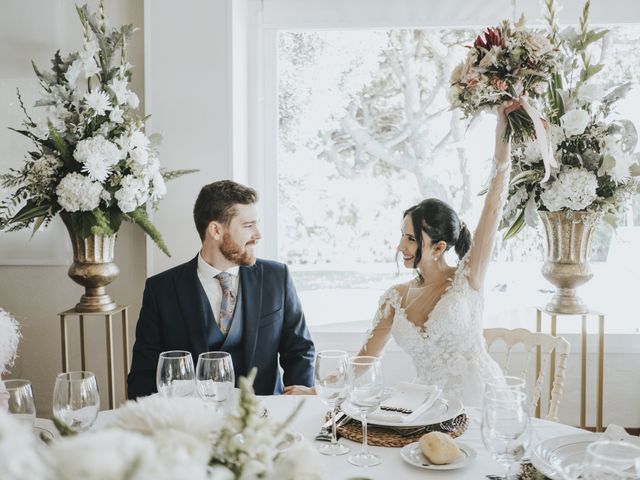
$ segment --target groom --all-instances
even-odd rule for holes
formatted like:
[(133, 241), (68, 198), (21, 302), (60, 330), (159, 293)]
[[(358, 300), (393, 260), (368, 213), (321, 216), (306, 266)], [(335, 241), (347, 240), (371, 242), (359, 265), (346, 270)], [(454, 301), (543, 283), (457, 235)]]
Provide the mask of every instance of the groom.
[(221, 350), (231, 354), (236, 376), (246, 375), (254, 365), (259, 369), (253, 386), (257, 395), (280, 394), (283, 388), (279, 365), (284, 371), (284, 384), (312, 386), (314, 348), (291, 276), (285, 264), (255, 258), (253, 249), (261, 236), (257, 226), (256, 193), (253, 189), (231, 181), (218, 181), (202, 187), (194, 207), (194, 220), (203, 245), (197, 256), (190, 261), (147, 279), (137, 326), (131, 369), (128, 378), (128, 397), (132, 399), (156, 392), (156, 368), (161, 351), (184, 350), (191, 352), (195, 364), (201, 352)]

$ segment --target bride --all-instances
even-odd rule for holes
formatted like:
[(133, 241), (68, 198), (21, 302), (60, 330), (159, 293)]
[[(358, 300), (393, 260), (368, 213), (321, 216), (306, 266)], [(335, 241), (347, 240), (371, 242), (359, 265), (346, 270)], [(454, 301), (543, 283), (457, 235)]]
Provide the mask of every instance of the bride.
[[(372, 327), (359, 355), (380, 356), (390, 337), (411, 357), (417, 372), (416, 382), (422, 384), (439, 385), (446, 396), (460, 398), (467, 404), (477, 404), (482, 397), (486, 382), (502, 378), (501, 367), (488, 355), (483, 335), (483, 285), (504, 203), (510, 175), (510, 144), (505, 139), (506, 116), (521, 107), (517, 101), (503, 103), (498, 110), (493, 174), (479, 222), (472, 239), (471, 234), (454, 210), (444, 202), (432, 198), (424, 200), (404, 212), (401, 239), (397, 249), (402, 255), (405, 268), (415, 268), (418, 276), (409, 282), (392, 286), (381, 296)], [(299, 386), (288, 386), (283, 389), (285, 394), (313, 394), (315, 390)], [(457, 266), (448, 266), (443, 254), (453, 247), (459, 258)]]

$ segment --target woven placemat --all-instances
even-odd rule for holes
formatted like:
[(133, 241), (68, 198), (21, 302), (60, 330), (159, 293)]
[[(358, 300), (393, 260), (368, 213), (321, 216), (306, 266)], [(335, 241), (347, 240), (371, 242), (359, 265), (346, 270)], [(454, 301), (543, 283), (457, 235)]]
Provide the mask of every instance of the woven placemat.
[[(462, 413), (453, 419), (437, 424), (426, 426), (417, 430), (405, 427), (401, 429), (393, 429), (386, 427), (372, 425), (368, 425), (368, 443), (374, 446), (393, 447), (398, 448), (414, 442), (418, 441), (422, 435), (434, 431), (438, 431), (446, 433), (455, 438), (461, 435), (468, 428), (469, 420), (466, 414)], [(343, 437), (356, 442), (362, 442), (362, 427), (359, 421), (353, 420), (348, 423), (337, 428), (337, 432)]]

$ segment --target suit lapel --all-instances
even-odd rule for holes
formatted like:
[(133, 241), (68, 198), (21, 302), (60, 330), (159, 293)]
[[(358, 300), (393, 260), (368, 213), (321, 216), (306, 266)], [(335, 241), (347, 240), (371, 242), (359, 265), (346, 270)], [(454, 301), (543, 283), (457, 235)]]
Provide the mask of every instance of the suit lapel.
[(243, 323), (243, 327), (244, 365), (247, 373), (253, 364), (257, 340), (261, 310), (262, 298), (262, 266), (255, 263), (252, 267), (240, 267), (240, 284), (242, 289)]
[(196, 357), (195, 362), (198, 354), (207, 350), (207, 337), (205, 317), (200, 291), (201, 286), (197, 274), (197, 255), (193, 260), (186, 264), (181, 276), (177, 277), (175, 287), (177, 292), (177, 296), (184, 323), (188, 333)]

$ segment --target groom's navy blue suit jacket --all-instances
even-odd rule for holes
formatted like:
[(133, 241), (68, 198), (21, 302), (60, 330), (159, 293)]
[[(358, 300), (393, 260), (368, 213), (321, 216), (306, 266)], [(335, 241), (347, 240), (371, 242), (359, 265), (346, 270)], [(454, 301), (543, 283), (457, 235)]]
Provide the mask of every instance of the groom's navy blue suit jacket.
[[(241, 375), (246, 375), (254, 365), (259, 369), (254, 384), (255, 394), (268, 395), (282, 393), (283, 383), (278, 366), (278, 359), (284, 371), (284, 385), (296, 384), (309, 386), (313, 385), (313, 368), (314, 346), (305, 322), (304, 315), (287, 266), (276, 262), (258, 259), (252, 267), (240, 267), (239, 272), (243, 316), (242, 365), (235, 369), (236, 379)], [(202, 288), (197, 275), (197, 255), (193, 260), (151, 277), (146, 282), (140, 314), (138, 321), (131, 368), (128, 378), (128, 397), (132, 399), (156, 392), (156, 370), (159, 354), (163, 351), (174, 350), (190, 350), (195, 364), (199, 354), (208, 350), (205, 314), (201, 294)]]

